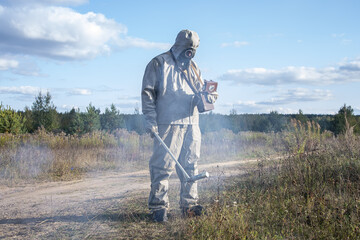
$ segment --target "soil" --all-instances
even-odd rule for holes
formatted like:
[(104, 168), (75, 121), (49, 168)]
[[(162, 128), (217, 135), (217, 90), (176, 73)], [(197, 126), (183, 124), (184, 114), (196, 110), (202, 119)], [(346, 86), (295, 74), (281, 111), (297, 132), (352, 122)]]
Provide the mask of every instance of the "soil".
[[(143, 170), (134, 172), (126, 173), (107, 172), (105, 173), (91, 173), (81, 180), (77, 180), (65, 182), (49, 182), (33, 184), (25, 184), (21, 186), (12, 187), (0, 186), (0, 239), (81, 239), (92, 238), (95, 236), (110, 235), (115, 236), (119, 228), (114, 228), (112, 222), (120, 220), (119, 216), (122, 203), (134, 197), (134, 194), (141, 193), (147, 195), (150, 188), (150, 183), (148, 170)], [(258, 161), (254, 159), (252, 160), (226, 162), (203, 165), (199, 166), (200, 171), (205, 168), (210, 174), (210, 180), (220, 176), (227, 176), (240, 173), (241, 171), (240, 165)], [(170, 178), (170, 189), (172, 184), (180, 181), (175, 177)]]

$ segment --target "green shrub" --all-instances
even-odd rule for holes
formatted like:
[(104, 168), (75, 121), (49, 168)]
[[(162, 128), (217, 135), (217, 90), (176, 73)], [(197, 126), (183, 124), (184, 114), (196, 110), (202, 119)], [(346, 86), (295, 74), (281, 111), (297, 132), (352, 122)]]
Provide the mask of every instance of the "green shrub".
[(23, 132), (24, 128), (24, 123), (26, 120), (20, 113), (14, 112), (16, 111), (10, 108), (11, 107), (5, 108), (1, 105), (0, 106), (0, 133), (9, 133), (18, 134)]

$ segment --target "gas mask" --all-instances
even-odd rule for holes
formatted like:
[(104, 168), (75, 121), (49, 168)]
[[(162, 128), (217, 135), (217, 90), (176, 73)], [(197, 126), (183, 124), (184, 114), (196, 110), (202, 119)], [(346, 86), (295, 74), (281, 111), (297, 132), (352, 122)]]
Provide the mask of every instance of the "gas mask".
[(183, 70), (188, 68), (191, 60), (195, 55), (196, 51), (196, 49), (192, 48), (188, 48), (181, 52), (177, 59), (180, 66)]

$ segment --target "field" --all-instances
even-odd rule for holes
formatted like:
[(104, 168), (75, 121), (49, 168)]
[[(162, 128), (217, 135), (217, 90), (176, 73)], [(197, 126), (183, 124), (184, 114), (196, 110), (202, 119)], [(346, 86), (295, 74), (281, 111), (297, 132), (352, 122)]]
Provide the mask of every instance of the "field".
[(177, 206), (179, 186), (176, 176), (172, 177), (170, 195), (171, 207), (169, 224), (156, 224), (151, 222), (146, 205), (149, 186), (147, 163), (152, 147), (152, 141), (149, 136), (121, 130), (111, 133), (96, 132), (81, 136), (67, 136), (63, 134), (51, 134), (41, 130), (31, 135), (0, 135), (0, 174), (1, 188), (0, 238), (29, 239), (186, 239), (356, 239), (360, 234), (360, 141), (349, 126), (346, 133), (334, 137), (330, 132), (322, 132), (316, 123), (303, 124), (294, 120), (288, 130), (280, 133), (241, 132), (237, 135), (227, 130), (208, 133), (203, 136), (201, 169), (209, 170), (211, 177), (200, 183), (201, 203), (207, 208), (207, 214), (197, 218), (183, 219)]

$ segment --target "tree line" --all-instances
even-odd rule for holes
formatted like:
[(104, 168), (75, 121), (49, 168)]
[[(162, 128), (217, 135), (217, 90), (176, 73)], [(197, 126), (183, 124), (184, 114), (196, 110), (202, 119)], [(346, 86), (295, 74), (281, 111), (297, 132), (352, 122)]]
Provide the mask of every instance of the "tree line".
[[(136, 107), (134, 114), (122, 114), (113, 104), (108, 108), (103, 113), (91, 103), (87, 106), (85, 112), (80, 112), (80, 110), (74, 108), (66, 113), (58, 112), (52, 101), (50, 93), (43, 94), (40, 92), (35, 98), (31, 108), (25, 107), (24, 111), (16, 111), (0, 104), (0, 133), (34, 133), (38, 128), (43, 128), (47, 131), (52, 132), (63, 132), (67, 134), (80, 134), (89, 133), (98, 130), (106, 131), (110, 132), (116, 129), (122, 128), (131, 131), (135, 131), (140, 134), (145, 133), (143, 121), (143, 116)], [(360, 134), (360, 116), (354, 115), (354, 111), (351, 106), (344, 104), (335, 115), (304, 114), (301, 110), (296, 114), (280, 114), (275, 111), (265, 114), (237, 114), (235, 110), (232, 110), (229, 115), (209, 113), (200, 115), (200, 128), (203, 133), (224, 129), (228, 129), (236, 133), (243, 131), (274, 132), (279, 132), (287, 129), (292, 118), (304, 123), (311, 121), (318, 123), (323, 131), (331, 131), (335, 134), (339, 134), (345, 131), (346, 127), (351, 127), (355, 134)]]

